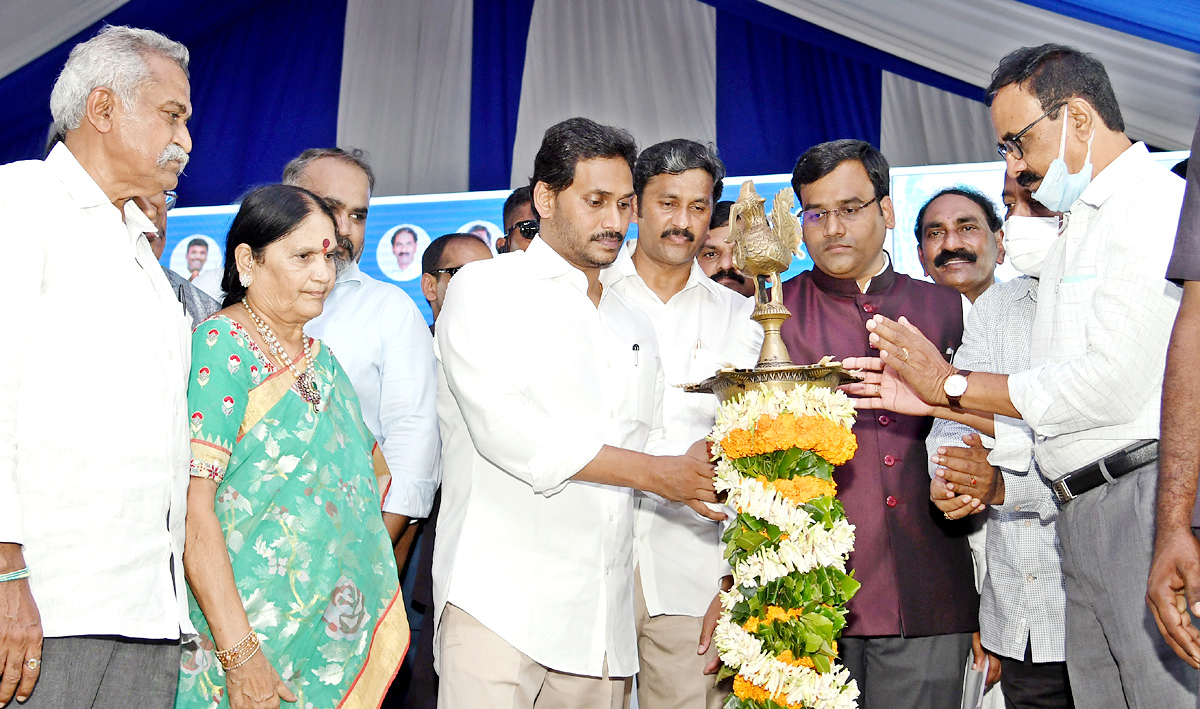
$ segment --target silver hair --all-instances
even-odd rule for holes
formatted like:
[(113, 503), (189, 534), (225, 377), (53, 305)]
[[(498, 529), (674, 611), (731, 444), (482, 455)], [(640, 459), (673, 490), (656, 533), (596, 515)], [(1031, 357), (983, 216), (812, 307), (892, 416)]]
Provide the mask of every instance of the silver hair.
[(185, 46), (155, 31), (124, 26), (106, 26), (97, 35), (73, 48), (52, 90), (50, 104), (54, 124), (60, 133), (76, 129), (81, 125), (89, 94), (98, 87), (110, 88), (127, 106), (135, 99), (140, 85), (149, 75), (149, 68), (145, 59), (146, 54), (158, 54), (175, 62), (188, 75), (189, 52)]

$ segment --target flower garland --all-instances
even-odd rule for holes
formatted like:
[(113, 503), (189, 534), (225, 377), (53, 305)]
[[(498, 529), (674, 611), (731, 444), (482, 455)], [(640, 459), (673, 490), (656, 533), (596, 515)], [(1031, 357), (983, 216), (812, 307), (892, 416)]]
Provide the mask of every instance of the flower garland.
[(854, 530), (836, 497), (833, 468), (848, 461), (856, 450), (853, 404), (843, 393), (820, 387), (799, 385), (786, 392), (763, 386), (722, 404), (710, 439), (717, 462), (716, 489), (728, 493), (728, 503), (738, 514), (724, 535), (726, 556), (733, 569), (734, 587), (721, 595), (723, 610), (713, 637), (723, 663), (721, 677), (735, 676), (733, 691), (725, 709), (851, 709), (857, 706), (858, 688), (846, 669), (837, 664), (837, 638), (845, 625), (845, 604), (860, 586), (844, 569), (854, 542)]

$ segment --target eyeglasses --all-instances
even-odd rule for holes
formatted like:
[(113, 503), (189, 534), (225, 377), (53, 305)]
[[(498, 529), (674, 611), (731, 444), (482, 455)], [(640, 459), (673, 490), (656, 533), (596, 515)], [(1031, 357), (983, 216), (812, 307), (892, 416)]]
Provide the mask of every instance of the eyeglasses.
[(171, 190), (164, 191), (165, 199), (165, 208), (168, 212), (175, 207), (178, 199), (176, 191)]
[(1002, 159), (1006, 159), (1009, 153), (1012, 153), (1013, 157), (1018, 160), (1023, 159), (1023, 149), (1020, 144), (1021, 138), (1030, 130), (1042, 120), (1068, 103), (1064, 101), (1052, 107), (1011, 138), (997, 144), (996, 148)]
[(522, 237), (527, 240), (531, 240), (537, 236), (539, 232), (539, 225), (537, 221), (533, 220), (524, 220), (516, 223), (508, 230), (507, 234), (511, 236), (514, 229), (519, 230)]
[(434, 275), (435, 279), (439, 275), (444, 273), (451, 277), (453, 277), (464, 266), (462, 265), (454, 267), (435, 269), (430, 272), (430, 275)]
[(858, 205), (847, 205), (829, 210), (806, 210), (799, 213), (803, 227), (815, 227), (824, 224), (830, 215), (836, 215), (840, 220), (853, 221), (858, 218), (866, 207), (878, 201), (880, 197), (876, 197), (866, 202)]

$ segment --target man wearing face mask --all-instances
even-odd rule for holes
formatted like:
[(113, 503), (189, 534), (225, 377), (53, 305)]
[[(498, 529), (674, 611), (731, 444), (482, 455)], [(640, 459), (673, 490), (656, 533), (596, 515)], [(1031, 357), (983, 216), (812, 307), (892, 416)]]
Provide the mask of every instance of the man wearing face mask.
[[(986, 95), (1008, 172), (1048, 209), (1066, 212), (1062, 234), (1051, 244), (1041, 268), (1028, 370), (1009, 375), (959, 370), (941, 361), (933, 347), (908, 325), (879, 318), (867, 324), (888, 368), (879, 384), (897, 375), (928, 404), (1022, 419), (1033, 431), (1033, 453), (1043, 475), (1050, 479), (1061, 508), (1058, 521), (1066, 594), (1066, 655), (1073, 693), (1081, 706), (1176, 707), (1196, 705), (1197, 676), (1158, 634), (1144, 599), (1152, 549), (1161, 393), (1168, 340), (1182, 290), (1164, 279), (1182, 203), (1183, 180), (1150, 159), (1146, 146), (1129, 141), (1106, 71), (1096, 59), (1068, 47), (1047, 45), (1016, 50), (1001, 61)], [(1006, 435), (997, 421), (997, 447)]]
[[(1032, 433), (1022, 420), (997, 416), (995, 427), (1012, 427), (1014, 435), (1002, 437), (1001, 443), (952, 418), (956, 413), (941, 406), (926, 445), (930, 455), (931, 499), (946, 515), (954, 518), (985, 511), (987, 572), (980, 596), (981, 647), (1003, 668), (1001, 690), (1009, 708), (1073, 707), (1064, 656), (1064, 624), (1065, 598), (1055, 524), (1059, 509), (1048, 482), (1042, 478), (1032, 456)], [(976, 299), (964, 331), (963, 343), (954, 356), (954, 367), (1011, 374), (1028, 369), (1031, 333), (1037, 300), (1038, 279), (1028, 275), (991, 286)], [(1024, 253), (1044, 253), (1057, 237), (1057, 228), (1039, 231), (1043, 219), (1059, 218), (1031, 199), (1029, 190), (1018, 185), (1013, 177), (1005, 177), (1004, 200), (1007, 209), (1005, 229), (1030, 248)], [(1031, 258), (1021, 264), (1031, 268)]]

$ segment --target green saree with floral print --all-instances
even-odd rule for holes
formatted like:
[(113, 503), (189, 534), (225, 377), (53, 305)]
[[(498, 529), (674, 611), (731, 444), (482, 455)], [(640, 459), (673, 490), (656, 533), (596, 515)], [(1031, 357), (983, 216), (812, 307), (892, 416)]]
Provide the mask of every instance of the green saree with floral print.
[[(217, 481), (215, 511), (223, 530), (239, 594), (263, 652), (305, 708), (378, 707), (408, 648), (409, 630), (399, 590), (392, 546), (381, 517), (381, 458), (363, 421), (352, 385), (328, 350), (313, 341), (316, 388), (321, 402), (312, 405), (301, 396), (293, 373), (274, 366), (235, 321), (216, 315), (200, 325), (193, 336), (193, 372), (188, 394), (192, 436), (192, 475)], [(176, 707), (226, 707), (225, 680), (206, 620), (192, 597), (191, 618), (200, 635), (184, 646)]]

